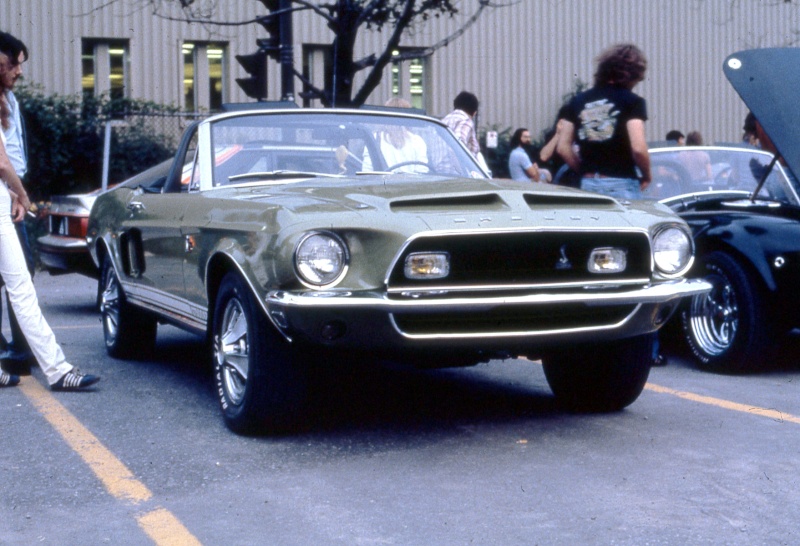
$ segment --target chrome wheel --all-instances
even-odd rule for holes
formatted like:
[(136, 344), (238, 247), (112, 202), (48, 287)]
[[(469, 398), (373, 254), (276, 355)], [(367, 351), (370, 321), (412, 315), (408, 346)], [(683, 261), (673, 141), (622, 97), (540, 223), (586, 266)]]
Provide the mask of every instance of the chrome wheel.
[(293, 347), (277, 333), (243, 279), (232, 271), (223, 277), (215, 301), (212, 326), (214, 371), (217, 397), (227, 426), (238, 433), (287, 431), (293, 428), (303, 417), (307, 395), (306, 366)]
[(100, 282), (98, 286), (100, 294), (100, 310), (106, 349), (109, 355), (116, 358), (139, 358), (152, 352), (155, 344), (157, 329), (157, 321), (155, 316), (140, 309), (128, 302), (122, 286), (110, 258), (106, 256)]
[(220, 331), (217, 335), (215, 341), (215, 355), (218, 371), (221, 375), (221, 387), (226, 391), (227, 399), (231, 404), (238, 406), (243, 403), (249, 374), (250, 353), (248, 339), (248, 322), (240, 301), (233, 297), (228, 302), (223, 315)]
[(691, 298), (681, 313), (685, 339), (690, 349), (701, 366), (732, 372), (743, 371), (756, 368), (764, 360), (772, 332), (772, 320), (764, 294), (763, 284), (758, 276), (751, 273), (746, 264), (739, 262), (734, 256), (722, 251), (708, 253), (696, 271), (712, 284), (712, 289), (708, 294)]
[(713, 285), (712, 291), (703, 296), (696, 296), (692, 298), (688, 313), (688, 321), (696, 342), (698, 349), (710, 356), (717, 356), (728, 350), (733, 344), (739, 324), (739, 313), (736, 293), (729, 279), (720, 271), (716, 271), (705, 278)]
[(119, 330), (120, 308), (120, 287), (119, 282), (112, 266), (106, 269), (101, 297), (100, 309), (104, 327), (104, 331), (107, 345), (112, 344), (117, 340)]

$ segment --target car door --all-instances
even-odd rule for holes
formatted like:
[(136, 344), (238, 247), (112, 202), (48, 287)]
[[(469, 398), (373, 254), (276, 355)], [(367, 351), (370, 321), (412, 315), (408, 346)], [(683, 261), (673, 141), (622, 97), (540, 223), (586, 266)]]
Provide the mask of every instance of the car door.
[(120, 253), (125, 277), (122, 281), (129, 299), (142, 305), (178, 319), (187, 324), (199, 327), (198, 316), (204, 321), (205, 314), (198, 311), (187, 301), (183, 276), (183, 265), (186, 254), (192, 250), (186, 234), (194, 231), (192, 227), (184, 225), (185, 211), (198, 196), (188, 192), (188, 183), (195, 152), (196, 135), (185, 135), (163, 193), (150, 193), (139, 189), (132, 193), (127, 203), (128, 216), (122, 224), (122, 232), (120, 236)]

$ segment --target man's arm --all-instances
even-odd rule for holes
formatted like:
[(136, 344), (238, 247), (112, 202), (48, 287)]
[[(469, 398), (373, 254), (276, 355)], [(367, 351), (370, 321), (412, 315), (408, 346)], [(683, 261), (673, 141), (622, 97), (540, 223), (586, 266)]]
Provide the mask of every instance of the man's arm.
[(643, 120), (639, 119), (632, 119), (627, 122), (626, 126), (631, 145), (632, 157), (635, 164), (638, 167), (642, 174), (640, 181), (640, 185), (642, 189), (646, 188), (650, 183), (652, 179), (649, 153), (645, 136), (645, 125)]
[(25, 210), (29, 209), (31, 204), (23, 185), (6, 153), (2, 140), (0, 140), (0, 178), (7, 183), (9, 190), (15, 193), (18, 197), (19, 203), (23, 206)]
[(524, 170), (526, 174), (532, 181), (536, 182), (540, 181), (540, 172), (538, 167), (535, 163), (531, 163), (531, 165)]
[(554, 134), (548, 142), (544, 145), (540, 151), (539, 158), (541, 161), (546, 162), (550, 160), (556, 151), (561, 134), (563, 131), (563, 125), (567, 121), (559, 119), (556, 125), (556, 129)]
[(580, 172), (580, 159), (573, 149), (575, 130), (573, 123), (563, 119), (558, 121), (561, 129), (556, 146), (556, 151), (574, 172)]

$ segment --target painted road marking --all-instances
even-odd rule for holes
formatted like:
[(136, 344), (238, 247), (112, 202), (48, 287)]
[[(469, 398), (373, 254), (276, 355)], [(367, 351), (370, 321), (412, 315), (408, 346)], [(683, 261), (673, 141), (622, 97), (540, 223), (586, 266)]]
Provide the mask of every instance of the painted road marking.
[[(23, 378), (19, 388), (39, 412), (84, 461), (101, 481), (108, 492), (116, 498), (135, 505), (150, 500), (153, 494), (143, 483), (136, 479), (130, 470), (118, 459), (75, 417), (47, 390), (34, 378)], [(201, 544), (181, 523), (177, 518), (164, 508), (158, 507), (135, 517), (138, 524), (151, 539), (159, 546), (176, 545), (197, 545)]]
[[(181, 523), (172, 513), (167, 510), (162, 508), (158, 508), (140, 516), (137, 519), (139, 525), (150, 538), (159, 546), (199, 546), (201, 543), (183, 527)], [(175, 532), (181, 530), (183, 532)]]
[(778, 421), (800, 424), (800, 417), (795, 416), (777, 410), (758, 407), (750, 405), (737, 403), (717, 398), (697, 394), (689, 392), (676, 390), (650, 383), (646, 383), (645, 389), (652, 391), (671, 395), (688, 400), (718, 407), (725, 409), (768, 418)]

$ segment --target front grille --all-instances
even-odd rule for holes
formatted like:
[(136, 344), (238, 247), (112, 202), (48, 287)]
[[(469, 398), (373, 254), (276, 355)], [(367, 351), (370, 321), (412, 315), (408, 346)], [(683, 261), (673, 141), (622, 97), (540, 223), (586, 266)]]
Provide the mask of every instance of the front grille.
[[(423, 236), (410, 241), (395, 263), (388, 278), (388, 289), (393, 290), (480, 289), (481, 285), (494, 288), (544, 285), (548, 286), (607, 283), (629, 283), (651, 278), (651, 256), (649, 238), (645, 232), (562, 231), (519, 231), (515, 232), (488, 232)], [(406, 279), (404, 272), (405, 256), (417, 252), (446, 252), (451, 256), (450, 273), (446, 278), (430, 280)], [(600, 247), (624, 248), (627, 253), (627, 268), (624, 272), (609, 274), (590, 273), (586, 267), (592, 250)]]
[(521, 306), (517, 307), (505, 306), (496, 310), (475, 312), (411, 313), (394, 314), (393, 318), (399, 330), (408, 335), (457, 335), (510, 333), (519, 332), (549, 332), (590, 327), (603, 327), (618, 324), (626, 318), (636, 309), (635, 305), (586, 306), (581, 304), (561, 304), (559, 305)]

